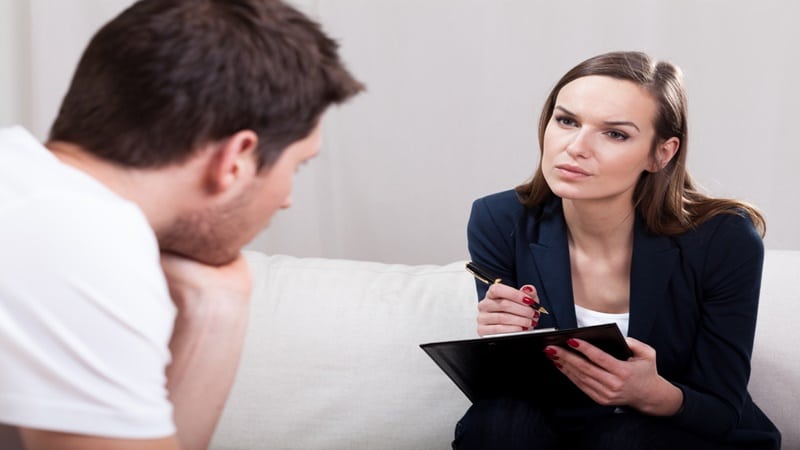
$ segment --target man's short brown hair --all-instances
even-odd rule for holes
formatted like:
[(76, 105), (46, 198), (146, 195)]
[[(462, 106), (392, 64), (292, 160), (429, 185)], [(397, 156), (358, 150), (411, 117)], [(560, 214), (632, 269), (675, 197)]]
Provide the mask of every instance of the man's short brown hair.
[(101, 158), (126, 166), (144, 168), (161, 166), (182, 161), (201, 145), (225, 138), (241, 130), (250, 129), (258, 134), (260, 166), (269, 166), (289, 144), (309, 135), (328, 106), (344, 101), (364, 88), (345, 68), (338, 55), (337, 44), (322, 31), (319, 25), (297, 10), (278, 0), (140, 0), (98, 31), (85, 50), (51, 131), (50, 139), (75, 143)]

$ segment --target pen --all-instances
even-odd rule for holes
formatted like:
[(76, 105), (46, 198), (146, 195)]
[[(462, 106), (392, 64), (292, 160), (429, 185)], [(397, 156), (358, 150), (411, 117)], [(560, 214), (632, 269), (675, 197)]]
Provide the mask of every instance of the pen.
[[(476, 279), (488, 285), (497, 284), (502, 282), (502, 279), (491, 274), (489, 272), (470, 261), (466, 263), (466, 270), (472, 274)], [(550, 314), (543, 306), (536, 304), (531, 306), (536, 310), (543, 314)]]

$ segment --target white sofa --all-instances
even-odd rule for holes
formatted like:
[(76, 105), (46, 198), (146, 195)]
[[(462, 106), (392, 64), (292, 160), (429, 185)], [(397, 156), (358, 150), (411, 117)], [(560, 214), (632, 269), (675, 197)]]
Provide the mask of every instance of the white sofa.
[[(361, 261), (270, 256), (248, 251), (256, 282), (252, 305), (252, 318), (239, 374), (210, 448), (221, 449), (449, 449), (454, 425), (470, 403), (421, 349), (418, 344), (439, 340), (475, 337), (476, 300), (473, 281), (460, 261), (445, 265), (395, 265)], [(783, 432), (783, 449), (800, 449), (800, 349), (795, 332), (800, 315), (800, 251), (772, 251), (767, 252), (750, 389), (754, 398)]]

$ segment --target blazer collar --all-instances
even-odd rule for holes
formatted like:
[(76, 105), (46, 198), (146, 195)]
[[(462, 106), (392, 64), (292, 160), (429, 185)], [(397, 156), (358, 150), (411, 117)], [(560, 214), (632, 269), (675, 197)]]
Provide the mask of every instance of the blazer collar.
[[(644, 220), (637, 215), (634, 225), (634, 240), (631, 267), (629, 336), (645, 341), (650, 332), (658, 310), (662, 309), (662, 304), (667, 301), (667, 285), (678, 261), (679, 251), (673, 240), (668, 237), (655, 235), (647, 231)], [(542, 298), (542, 304), (550, 310), (555, 326), (562, 329), (577, 327), (575, 312), (566, 224), (564, 220), (560, 198), (544, 207), (538, 225), (537, 240), (529, 245), (540, 279), (541, 287), (537, 287)]]

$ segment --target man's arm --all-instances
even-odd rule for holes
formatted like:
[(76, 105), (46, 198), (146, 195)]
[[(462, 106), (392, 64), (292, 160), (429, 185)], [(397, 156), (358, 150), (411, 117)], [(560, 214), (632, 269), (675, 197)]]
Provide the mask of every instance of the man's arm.
[(176, 436), (159, 439), (118, 439), (63, 433), (32, 429), (20, 428), (20, 436), (24, 445), (27, 450), (150, 450), (180, 450)]
[(167, 371), (169, 397), (173, 405), (178, 437), (182, 447), (187, 450), (204, 449), (208, 446), (234, 381), (240, 358), (248, 321), (248, 308), (252, 285), (252, 277), (246, 261), (242, 255), (228, 265), (217, 267), (207, 266), (178, 256), (163, 254), (162, 264), (167, 278), (171, 295), (178, 309), (178, 313), (170, 345), (173, 360)]

